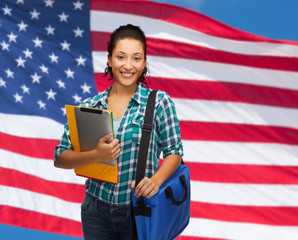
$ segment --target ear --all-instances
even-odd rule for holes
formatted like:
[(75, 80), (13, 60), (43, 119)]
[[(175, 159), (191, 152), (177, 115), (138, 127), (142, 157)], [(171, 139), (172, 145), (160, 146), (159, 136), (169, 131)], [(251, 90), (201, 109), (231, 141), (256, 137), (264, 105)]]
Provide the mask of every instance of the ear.
[(110, 54), (109, 53), (107, 57), (108, 59), (108, 66), (111, 67), (112, 67), (112, 63)]
[(146, 66), (147, 61), (147, 57), (145, 57), (143, 68), (143, 70)]

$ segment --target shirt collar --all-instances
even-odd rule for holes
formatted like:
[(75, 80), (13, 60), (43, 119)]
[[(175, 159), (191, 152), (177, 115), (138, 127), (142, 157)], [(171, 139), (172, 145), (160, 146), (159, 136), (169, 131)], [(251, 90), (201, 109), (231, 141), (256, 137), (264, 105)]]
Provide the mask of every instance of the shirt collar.
[[(138, 86), (130, 101), (130, 105), (134, 102), (135, 102), (140, 105), (146, 105), (149, 92), (149, 90), (147, 87), (140, 83), (138, 83)], [(108, 88), (102, 92), (96, 97), (96, 101), (94, 102), (94, 106), (99, 106), (101, 105), (104, 109), (108, 109), (107, 101), (108, 99), (109, 93), (112, 87), (110, 87)]]

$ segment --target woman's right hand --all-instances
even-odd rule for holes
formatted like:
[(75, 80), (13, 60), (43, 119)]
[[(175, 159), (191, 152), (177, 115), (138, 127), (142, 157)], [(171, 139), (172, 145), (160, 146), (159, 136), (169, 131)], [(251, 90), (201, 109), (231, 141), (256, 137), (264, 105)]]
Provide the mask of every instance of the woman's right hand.
[(113, 135), (114, 134), (110, 133), (101, 138), (98, 143), (95, 149), (93, 150), (98, 157), (98, 161), (111, 162), (115, 160), (119, 157), (120, 153), (120, 146), (118, 138), (117, 140), (116, 138), (111, 141), (112, 137), (113, 139)]

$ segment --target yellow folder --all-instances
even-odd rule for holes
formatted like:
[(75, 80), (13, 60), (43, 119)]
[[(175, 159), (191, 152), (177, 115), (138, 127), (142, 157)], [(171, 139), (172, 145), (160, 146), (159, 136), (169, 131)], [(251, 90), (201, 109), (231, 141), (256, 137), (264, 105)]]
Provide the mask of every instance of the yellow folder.
[[(98, 180), (117, 184), (118, 182), (118, 163), (116, 159), (116, 163), (113, 167), (113, 165), (109, 165), (102, 163), (95, 163), (89, 164), (79, 168), (77, 168), (74, 170), (77, 175), (89, 178)], [(79, 136), (78, 132), (77, 121), (75, 112), (75, 108), (80, 108), (80, 107), (69, 105), (65, 105), (66, 112), (69, 130), (69, 132), (72, 144), (75, 151), (81, 151), (81, 145), (79, 141)], [(112, 119), (111, 117), (111, 123), (113, 129)], [(87, 108), (92, 110), (94, 108)], [(101, 110), (104, 111), (109, 111), (107, 110)], [(97, 110), (99, 109), (95, 109), (93, 110)]]

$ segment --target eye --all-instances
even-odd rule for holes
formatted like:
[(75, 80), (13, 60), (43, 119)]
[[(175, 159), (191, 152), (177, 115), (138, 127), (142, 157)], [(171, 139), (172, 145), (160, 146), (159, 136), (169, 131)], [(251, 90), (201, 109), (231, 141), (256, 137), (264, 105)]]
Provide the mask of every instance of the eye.
[(142, 59), (139, 57), (135, 57), (134, 60), (136, 61), (140, 61)]
[(124, 56), (120, 55), (116, 57), (118, 58), (116, 59), (123, 60), (124, 58)]

